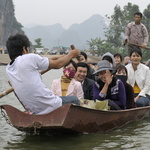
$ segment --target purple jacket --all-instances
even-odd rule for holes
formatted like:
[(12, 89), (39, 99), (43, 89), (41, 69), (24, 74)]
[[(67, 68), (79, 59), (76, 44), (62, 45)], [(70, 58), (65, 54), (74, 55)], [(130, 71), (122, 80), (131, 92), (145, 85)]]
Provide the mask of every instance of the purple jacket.
[[(119, 106), (123, 109), (126, 109), (126, 93), (124, 85), (122, 81), (118, 79), (116, 80), (115, 81), (113, 84), (110, 84), (107, 92), (107, 95), (105, 95), (102, 93), (101, 92), (102, 87), (103, 89), (104, 83), (103, 84), (101, 80), (100, 82), (100, 79), (94, 83), (93, 88), (93, 98), (98, 100), (102, 100), (109, 99), (113, 101)], [(100, 86), (101, 84), (101, 88)]]

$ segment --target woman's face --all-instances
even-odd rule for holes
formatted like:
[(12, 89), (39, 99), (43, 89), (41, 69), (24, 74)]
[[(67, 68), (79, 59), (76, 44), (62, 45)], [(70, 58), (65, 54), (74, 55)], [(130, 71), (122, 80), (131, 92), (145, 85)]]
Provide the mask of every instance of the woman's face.
[(141, 57), (138, 53), (134, 52), (133, 52), (130, 58), (131, 61), (133, 65), (138, 65), (140, 62), (142, 58)]
[(116, 75), (127, 75), (125, 69), (123, 69), (118, 72), (117, 70)]
[(86, 62), (86, 60), (84, 56), (82, 55), (80, 55), (79, 62)]
[(100, 71), (98, 74), (99, 79), (103, 82), (106, 83), (106, 77), (109, 75), (111, 75), (110, 71), (108, 69), (106, 73), (106, 70), (102, 70), (104, 71)]
[(65, 77), (69, 78), (73, 78), (75, 74), (76, 70), (74, 66), (71, 64), (70, 64), (64, 68), (63, 69), (63, 73)]
[(70, 63), (69, 65), (64, 68), (71, 70), (76, 71), (76, 70), (72, 64)]
[(123, 68), (121, 69), (119, 71), (119, 68), (116, 74), (116, 77), (122, 81), (124, 83), (126, 83), (127, 79), (127, 73), (125, 69)]

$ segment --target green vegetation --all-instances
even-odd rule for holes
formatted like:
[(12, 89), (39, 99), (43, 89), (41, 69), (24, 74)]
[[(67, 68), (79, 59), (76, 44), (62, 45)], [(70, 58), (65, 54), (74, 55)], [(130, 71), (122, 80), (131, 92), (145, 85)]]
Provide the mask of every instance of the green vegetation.
[(24, 33), (24, 31), (22, 29), (23, 25), (22, 27), (22, 24), (17, 21), (15, 17), (13, 20), (13, 28), (15, 29), (20, 33)]
[(35, 47), (33, 48), (43, 48), (45, 46), (42, 46), (42, 39), (40, 38), (38, 38), (34, 40), (36, 44), (31, 46)]
[(15, 15), (14, 10), (15, 12), (13, 1), (11, 0), (1, 0), (0, 3), (0, 34), (1, 36), (0, 41), (0, 45), (5, 45), (6, 41), (10, 35), (14, 34), (15, 33), (24, 33), (22, 29), (23, 26), (19, 23), (15, 17)]
[[(106, 40), (101, 40), (100, 38), (92, 39), (90, 40), (92, 41), (87, 41), (91, 51), (99, 55), (103, 55), (105, 53), (109, 51), (110, 52), (113, 54), (119, 52), (117, 53), (121, 53), (123, 56), (127, 55), (127, 47), (123, 45), (125, 29), (127, 24), (132, 21), (133, 21), (133, 14), (136, 12), (140, 11), (139, 8), (139, 6), (134, 4), (128, 3), (128, 4), (124, 6), (123, 10), (121, 10), (120, 6), (117, 5), (115, 6), (113, 15), (110, 17), (106, 16), (110, 23), (108, 28), (105, 34), (106, 38)], [(142, 23), (147, 27), (149, 34), (150, 32), (150, 3), (144, 11), (143, 10), (143, 14)], [(148, 60), (150, 55), (150, 50), (145, 49), (143, 52), (143, 58), (144, 60)], [(148, 46), (150, 47), (150, 43)]]

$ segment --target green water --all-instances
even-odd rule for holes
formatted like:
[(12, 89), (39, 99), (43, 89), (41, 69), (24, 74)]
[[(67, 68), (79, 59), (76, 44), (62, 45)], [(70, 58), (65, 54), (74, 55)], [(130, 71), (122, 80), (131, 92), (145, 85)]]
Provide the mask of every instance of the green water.
[[(45, 135), (28, 135), (15, 129), (8, 124), (6, 122), (0, 113), (0, 150), (149, 150), (150, 140), (150, 118), (147, 118), (143, 120), (139, 121), (133, 122), (121, 128), (114, 130), (110, 132), (98, 134), (89, 134), (67, 135), (59, 135), (55, 136)], [(22, 107), (12, 92), (12, 93), (0, 99), (0, 105), (4, 104), (8, 104), (18, 108), (22, 110), (23, 108)], [(62, 72), (62, 70), (59, 70), (55, 71), (51, 71), (43, 75), (43, 81), (50, 89), (50, 85), (53, 79), (58, 78)], [(6, 82), (8, 81), (7, 77), (5, 73), (5, 66), (0, 66), (0, 92), (4, 92), (3, 91), (10, 88), (8, 83)]]

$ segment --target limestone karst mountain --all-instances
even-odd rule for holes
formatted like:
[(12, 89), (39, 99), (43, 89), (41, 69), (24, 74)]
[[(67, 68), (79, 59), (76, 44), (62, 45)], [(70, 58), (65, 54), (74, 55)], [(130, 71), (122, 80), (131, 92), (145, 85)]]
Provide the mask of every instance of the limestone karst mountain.
[(97, 14), (98, 15), (94, 15), (80, 24), (75, 24), (71, 25), (68, 29), (64, 29), (61, 24), (57, 24), (46, 26), (36, 26), (28, 28), (26, 27), (23, 28), (24, 31), (33, 43), (34, 43), (34, 39), (39, 38), (43, 39), (42, 40), (42, 44), (46, 47), (50, 49), (54, 46), (62, 45), (64, 46), (68, 46), (72, 44), (77, 45), (75, 46), (81, 49), (84, 49), (88, 47), (87, 42), (87, 40), (93, 39), (97, 37), (104, 39), (105, 37), (104, 33), (107, 26), (103, 17)]
[(20, 32), (22, 33), (23, 32), (22, 29), (22, 25), (16, 20), (14, 12), (14, 5), (12, 0), (0, 0), (0, 46), (4, 46), (8, 37), (12, 34), (14, 34)]

